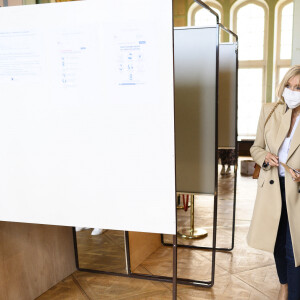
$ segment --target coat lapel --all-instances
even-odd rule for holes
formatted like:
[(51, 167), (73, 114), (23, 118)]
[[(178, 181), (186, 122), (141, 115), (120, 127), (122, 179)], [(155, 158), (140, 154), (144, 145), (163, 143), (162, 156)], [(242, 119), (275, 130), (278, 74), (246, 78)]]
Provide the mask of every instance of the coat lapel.
[(300, 144), (300, 122), (299, 122), (296, 129), (295, 130), (294, 135), (293, 135), (290, 147), (288, 154), (287, 160), (288, 162), (288, 160), (295, 151)]
[[(275, 153), (278, 154), (278, 151), (289, 130), (291, 121), (291, 115), (292, 111), (293, 110), (289, 109), (285, 112), (284, 111), (282, 117), (275, 141)], [(286, 107), (286, 105), (284, 105), (284, 110)], [(296, 135), (296, 132), (295, 133)]]

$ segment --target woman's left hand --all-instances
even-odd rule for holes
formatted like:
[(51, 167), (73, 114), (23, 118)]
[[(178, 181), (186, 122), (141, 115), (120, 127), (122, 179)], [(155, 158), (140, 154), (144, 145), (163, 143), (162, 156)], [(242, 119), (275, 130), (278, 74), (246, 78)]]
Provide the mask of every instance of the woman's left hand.
[[(290, 172), (292, 176), (292, 180), (295, 182), (300, 182), (300, 174), (299, 174), (295, 172), (291, 169), (289, 169)], [(300, 171), (299, 169), (295, 169), (295, 170)]]

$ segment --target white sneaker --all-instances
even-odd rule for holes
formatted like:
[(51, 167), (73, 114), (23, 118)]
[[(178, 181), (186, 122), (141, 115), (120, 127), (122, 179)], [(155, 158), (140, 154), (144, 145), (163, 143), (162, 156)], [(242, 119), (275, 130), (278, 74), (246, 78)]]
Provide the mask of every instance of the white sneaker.
[(75, 228), (76, 232), (77, 232), (81, 231), (85, 229), (90, 229), (87, 227), (77, 227)]
[(231, 168), (229, 164), (226, 171), (226, 175), (231, 173)]
[(103, 229), (98, 228), (94, 228), (92, 232), (91, 231), (91, 235), (98, 235), (102, 234), (103, 230)]
[(220, 173), (221, 175), (225, 175), (225, 165), (223, 165)]
[(77, 227), (75, 228), (76, 232), (82, 231), (84, 228), (85, 227)]

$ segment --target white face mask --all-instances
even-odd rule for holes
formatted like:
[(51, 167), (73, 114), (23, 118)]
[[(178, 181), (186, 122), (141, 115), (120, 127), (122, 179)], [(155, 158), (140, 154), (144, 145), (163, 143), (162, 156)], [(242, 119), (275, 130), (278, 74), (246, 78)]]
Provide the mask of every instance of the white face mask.
[(299, 106), (300, 104), (300, 92), (296, 91), (293, 91), (287, 88), (285, 88), (282, 95), (283, 96), (286, 103), (289, 108), (293, 109)]

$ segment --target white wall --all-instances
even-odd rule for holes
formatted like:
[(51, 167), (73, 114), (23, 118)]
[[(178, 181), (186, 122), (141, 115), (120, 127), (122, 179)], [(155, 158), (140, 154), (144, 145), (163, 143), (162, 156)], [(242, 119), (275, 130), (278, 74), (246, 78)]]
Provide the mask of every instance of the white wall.
[(300, 64), (300, 0), (294, 0), (294, 17), (293, 34), (293, 38), (292, 57), (292, 65), (299, 64)]

